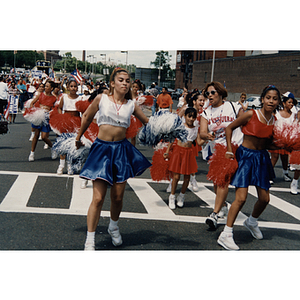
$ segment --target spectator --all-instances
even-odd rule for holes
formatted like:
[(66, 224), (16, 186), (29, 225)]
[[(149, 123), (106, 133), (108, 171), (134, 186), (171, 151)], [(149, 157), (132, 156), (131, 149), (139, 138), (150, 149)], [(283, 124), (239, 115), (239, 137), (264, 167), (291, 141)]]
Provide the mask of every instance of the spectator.
[(168, 91), (167, 87), (163, 87), (162, 90), (162, 94), (160, 94), (157, 98), (157, 104), (159, 108), (159, 109), (163, 109), (165, 110), (169, 109), (170, 112), (172, 112), (172, 106), (173, 102), (171, 97), (168, 93)]
[(8, 89), (8, 87), (6, 83), (4, 83), (4, 80), (2, 76), (0, 78), (0, 116), (3, 116), (4, 109), (7, 105)]

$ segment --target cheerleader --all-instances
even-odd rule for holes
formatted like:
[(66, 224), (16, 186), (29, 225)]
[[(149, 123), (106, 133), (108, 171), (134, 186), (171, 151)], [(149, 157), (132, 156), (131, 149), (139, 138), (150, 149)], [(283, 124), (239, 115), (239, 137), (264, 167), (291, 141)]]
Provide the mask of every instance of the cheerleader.
[(236, 151), (236, 159), (238, 163), (238, 168), (231, 182), (232, 185), (236, 187), (235, 199), (230, 208), (228, 213), (226, 226), (218, 239), (218, 244), (229, 250), (238, 250), (239, 248), (235, 243), (233, 236), (233, 226), (237, 216), (246, 201), (249, 185), (254, 185), (257, 191), (258, 199), (254, 206), (252, 213), (243, 224), (251, 233), (254, 238), (263, 240), (263, 236), (258, 226), (257, 220), (266, 207), (270, 200), (269, 193), (270, 184), (269, 182), (275, 175), (269, 155), (266, 149), (270, 146), (270, 142), (273, 135), (273, 130), (276, 118), (273, 116), (273, 112), (281, 102), (281, 98), (279, 90), (274, 85), (269, 85), (263, 91), (261, 95), (262, 108), (256, 111), (252, 110), (245, 112), (236, 120), (227, 126), (226, 131), (227, 150), (225, 157), (229, 159), (234, 159), (232, 148), (232, 134), (235, 129), (241, 126), (244, 134), (244, 138), (242, 144)]
[(85, 244), (85, 250), (95, 250), (95, 233), (103, 204), (107, 190), (107, 186), (111, 185), (110, 192), (111, 199), (110, 220), (108, 230), (114, 246), (118, 246), (122, 244), (122, 238), (119, 230), (118, 223), (119, 217), (121, 212), (126, 183), (128, 178), (142, 174), (151, 164), (126, 138), (126, 129), (130, 124), (130, 118), (133, 113), (144, 125), (148, 122), (148, 118), (144, 114), (140, 108), (131, 100), (130, 77), (127, 70), (120, 68), (116, 68), (112, 73), (110, 79), (110, 92), (109, 96), (103, 93), (97, 96), (83, 115), (80, 129), (76, 139), (76, 146), (78, 150), (83, 144), (80, 139), (93, 120), (95, 114), (99, 111), (98, 122), (99, 128), (98, 137), (91, 147), (89, 155), (80, 175), (81, 178), (90, 179), (93, 181), (93, 197), (87, 215), (87, 236)]
[[(297, 101), (292, 93), (287, 92), (286, 94), (282, 95), (282, 101), (283, 109), (279, 110), (280, 111), (276, 110), (276, 114), (275, 115), (277, 120), (276, 125), (288, 124), (290, 125), (295, 121), (296, 117), (296, 113), (292, 112), (292, 108), (296, 105), (297, 105)], [(289, 154), (291, 153), (283, 149), (278, 149), (280, 150), (268, 150), (271, 154), (271, 161), (274, 168), (279, 158), (279, 153), (281, 159), (283, 171), (283, 177), (284, 181), (289, 182), (291, 182), (291, 178), (288, 174), (288, 170)], [(289, 94), (289, 96), (285, 95)]]
[(16, 114), (18, 113), (18, 107), (19, 97), (20, 93), (16, 86), (16, 85), (15, 81), (12, 81), (10, 86), (8, 90), (9, 98), (9, 122), (12, 123), (12, 122), (15, 123)]
[[(68, 94), (63, 94), (61, 98), (57, 108), (60, 115), (63, 114), (67, 114), (78, 119), (78, 124), (80, 124), (80, 114), (78, 110), (76, 108), (76, 101), (81, 100), (81, 96), (77, 95), (78, 85), (75, 79), (74, 78), (70, 78), (66, 85), (69, 92)], [(62, 175), (65, 167), (65, 156), (61, 154), (60, 158), (60, 162), (57, 171), (57, 175)], [(69, 166), (68, 168), (68, 174), (71, 175), (73, 174)], [(66, 132), (66, 129), (62, 128), (61, 127), (60, 133)], [(56, 120), (59, 121), (59, 119)]]
[[(53, 108), (56, 101), (56, 98), (52, 93), (53, 90), (55, 85), (53, 81), (48, 81), (45, 85), (45, 89), (43, 93), (39, 94), (37, 97), (32, 100), (30, 104), (30, 108), (32, 108), (36, 102), (38, 106), (44, 110), (45, 113), (49, 113), (52, 108)], [(30, 162), (34, 161), (35, 157), (34, 156), (35, 150), (40, 133), (41, 133), (42, 140), (51, 148), (52, 147), (52, 143), (50, 139), (49, 139), (47, 135), (51, 130), (49, 123), (49, 119), (47, 117), (45, 122), (46, 123), (39, 126), (33, 125), (32, 126), (35, 130), (35, 134), (33, 139), (32, 142), (31, 148), (31, 152), (28, 159)]]
[[(203, 112), (201, 116), (200, 129), (200, 135), (202, 139), (209, 141), (205, 148), (205, 149), (209, 149), (208, 152), (210, 156), (214, 151), (214, 147), (216, 143), (226, 146), (225, 128), (237, 118), (237, 112), (235, 107), (231, 102), (223, 100), (227, 97), (227, 91), (221, 83), (217, 82), (211, 82), (206, 85), (204, 92), (209, 101), (209, 105)], [(214, 209), (212, 213), (207, 217), (206, 222), (210, 229), (215, 230), (217, 227), (218, 218), (223, 217), (227, 215), (227, 207), (226, 200), (228, 193), (228, 186), (219, 186), (214, 183), (214, 190), (216, 195)], [(239, 129), (234, 132), (234, 141), (239, 145), (242, 141), (242, 134)]]
[[(175, 200), (175, 194), (178, 183), (181, 174), (184, 175), (184, 178), (180, 194), (177, 198), (177, 206), (181, 208), (184, 205), (185, 193), (189, 184), (191, 174), (195, 174), (197, 171), (197, 164), (192, 145), (195, 139), (200, 146), (202, 142), (205, 142), (200, 139), (200, 134), (198, 131), (198, 126), (194, 126), (194, 123), (197, 117), (197, 113), (196, 109), (190, 107), (185, 110), (185, 117), (184, 115), (185, 122), (184, 124), (188, 132), (187, 142), (183, 143), (179, 139), (174, 147), (172, 155), (170, 159), (169, 171), (173, 174), (171, 193), (169, 197), (169, 205), (170, 209), (176, 209)], [(169, 153), (173, 143), (169, 143), (167, 150), (164, 154), (164, 158), (167, 159), (169, 158)]]

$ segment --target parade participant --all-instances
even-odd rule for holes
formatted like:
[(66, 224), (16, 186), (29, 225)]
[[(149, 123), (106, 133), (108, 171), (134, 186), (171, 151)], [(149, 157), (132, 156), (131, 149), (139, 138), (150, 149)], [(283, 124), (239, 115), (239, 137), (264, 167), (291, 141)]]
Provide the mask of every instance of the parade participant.
[(116, 68), (112, 73), (110, 79), (110, 96), (103, 93), (97, 96), (83, 115), (80, 130), (76, 138), (76, 147), (79, 148), (83, 145), (80, 139), (90, 124), (93, 120), (95, 114), (99, 111), (98, 123), (99, 127), (98, 137), (93, 144), (86, 162), (79, 177), (93, 180), (93, 197), (87, 215), (87, 236), (85, 244), (85, 250), (95, 250), (95, 233), (100, 217), (102, 207), (107, 190), (107, 186), (110, 185), (111, 206), (110, 213), (110, 220), (108, 232), (111, 236), (113, 245), (118, 246), (122, 244), (122, 238), (119, 231), (118, 222), (122, 207), (124, 193), (127, 179), (141, 174), (146, 169), (151, 166), (150, 162), (126, 139), (126, 128), (129, 128), (131, 114), (133, 114), (144, 124), (148, 123), (148, 118), (144, 114), (140, 108), (131, 100), (130, 81), (130, 77), (127, 70), (120, 68)]
[(12, 81), (10, 86), (8, 90), (9, 96), (9, 123), (15, 122), (15, 119), (18, 112), (18, 108), (19, 96), (20, 93), (16, 86), (15, 81)]
[[(76, 108), (76, 102), (82, 98), (82, 97), (77, 94), (78, 89), (78, 85), (75, 79), (71, 77), (67, 83), (67, 88), (69, 92), (68, 94), (63, 94), (60, 100), (57, 108), (59, 114), (67, 114), (73, 117), (77, 117), (78, 119), (80, 118), (80, 114), (78, 110)], [(60, 162), (57, 171), (57, 175), (62, 175), (65, 165), (65, 156), (61, 155), (60, 158)], [(68, 166), (68, 174), (72, 176), (72, 172)], [(60, 131), (64, 133), (64, 130)]]
[(257, 219), (265, 209), (270, 200), (269, 191), (270, 185), (269, 180), (275, 177), (275, 175), (267, 149), (270, 145), (271, 139), (273, 135), (273, 130), (276, 118), (272, 114), (281, 101), (280, 91), (273, 85), (266, 86), (261, 95), (262, 108), (258, 110), (251, 110), (243, 114), (237, 119), (226, 127), (226, 132), (227, 150), (225, 157), (230, 159), (234, 158), (232, 147), (232, 134), (235, 129), (241, 126), (244, 137), (242, 145), (236, 150), (236, 159), (238, 163), (238, 168), (231, 182), (232, 185), (236, 187), (236, 194), (235, 199), (230, 208), (228, 213), (226, 226), (218, 239), (218, 244), (229, 250), (238, 250), (239, 248), (235, 243), (233, 236), (233, 226), (237, 216), (246, 201), (249, 185), (254, 185), (257, 191), (258, 199), (254, 206), (252, 213), (243, 224), (251, 233), (254, 238), (262, 240), (263, 236), (258, 226)]
[(246, 111), (248, 107), (248, 102), (246, 102), (246, 97), (247, 97), (246, 93), (242, 92), (244, 93), (241, 93), (239, 101), (237, 103), (237, 107), (239, 107), (239, 105), (242, 109), (242, 111)]
[[(208, 146), (210, 152), (214, 152), (214, 145), (218, 143), (226, 146), (225, 129), (230, 123), (236, 119), (237, 113), (232, 103), (223, 99), (227, 97), (227, 91), (221, 83), (217, 82), (212, 82), (207, 84), (204, 90), (205, 95), (209, 100), (210, 104), (203, 112), (201, 116), (200, 129), (200, 138), (209, 141)], [(227, 207), (226, 200), (228, 193), (228, 186), (224, 187), (218, 186), (214, 183), (214, 190), (216, 195), (214, 208), (212, 213), (206, 218), (206, 223), (210, 229), (216, 230), (219, 216), (218, 215), (222, 208), (221, 216), (227, 215)], [(234, 140), (239, 146), (242, 140), (242, 135), (239, 128), (239, 130), (235, 131)]]
[(157, 97), (157, 106), (160, 108), (158, 109), (170, 110), (168, 111), (172, 112), (172, 106), (173, 102), (171, 97), (168, 93), (168, 91), (167, 87), (163, 87), (162, 89), (162, 93)]
[(22, 111), (23, 111), (24, 103), (26, 100), (27, 98), (28, 100), (27, 93), (27, 88), (23, 79), (21, 77), (17, 86), (17, 88), (18, 88), (20, 92), (19, 101), (19, 110)]
[(8, 91), (8, 87), (4, 80), (3, 76), (0, 76), (0, 119), (3, 116), (4, 110), (8, 102), (7, 103)]
[[(169, 205), (170, 209), (176, 209), (175, 198), (175, 194), (180, 176), (181, 174), (184, 175), (184, 178), (180, 194), (177, 198), (177, 207), (183, 207), (185, 198), (185, 193), (189, 184), (191, 174), (195, 174), (197, 171), (197, 163), (192, 146), (195, 139), (200, 146), (204, 142), (200, 138), (200, 134), (198, 130), (198, 126), (194, 125), (197, 115), (196, 109), (190, 107), (185, 110), (184, 120), (185, 118), (185, 126), (188, 132), (187, 142), (183, 143), (179, 139), (174, 147), (172, 155), (170, 159), (169, 171), (173, 174), (171, 193), (169, 197)], [(169, 143), (167, 150), (164, 154), (164, 158), (168, 160), (170, 150), (174, 143)]]
[(152, 83), (149, 90), (149, 94), (153, 96), (153, 104), (151, 108), (152, 113), (152, 117), (156, 111), (156, 105), (157, 107), (156, 101), (157, 103), (157, 97), (159, 93), (156, 87), (155, 83)]
[[(37, 103), (41, 109), (42, 108), (46, 113), (48, 112), (53, 108), (56, 101), (56, 97), (52, 95), (52, 92), (54, 88), (54, 82), (50, 81), (49, 81), (45, 84), (45, 88), (44, 92), (40, 94), (31, 101), (30, 106), (31, 108)], [(35, 133), (34, 137), (32, 141), (31, 152), (28, 159), (30, 161), (34, 161), (35, 158), (34, 155), (35, 150), (40, 133), (41, 133), (42, 140), (51, 148), (52, 147), (52, 143), (50, 139), (48, 138), (47, 133), (51, 131), (51, 129), (49, 125), (49, 118), (48, 121), (48, 125), (47, 123), (40, 126), (31, 125), (34, 129), (35, 127)]]
[[(293, 94), (289, 92), (288, 92), (282, 95), (282, 101), (283, 109), (277, 110), (275, 115), (277, 120), (276, 125), (289, 124), (291, 125), (296, 119), (296, 113), (292, 112), (292, 108), (296, 105), (297, 105), (297, 100), (295, 99)], [(278, 149), (280, 150), (268, 150), (271, 154), (271, 160), (273, 167), (274, 168), (278, 160), (279, 156), (280, 155), (283, 171), (283, 177), (284, 181), (288, 182), (292, 181), (291, 177), (288, 174), (289, 152), (283, 149)]]
[[(25, 106), (30, 105), (27, 107), (31, 107), (30, 106), (31, 101), (33, 101), (36, 97), (37, 99), (39, 95), (44, 92), (45, 87), (43, 83), (42, 83), (40, 84), (39, 84), (38, 88), (34, 94), (33, 98), (30, 100), (30, 98), (25, 104)], [(33, 124), (31, 124), (31, 135), (29, 139), (29, 140), (31, 143), (33, 139), (35, 134), (35, 127), (34, 129)]]

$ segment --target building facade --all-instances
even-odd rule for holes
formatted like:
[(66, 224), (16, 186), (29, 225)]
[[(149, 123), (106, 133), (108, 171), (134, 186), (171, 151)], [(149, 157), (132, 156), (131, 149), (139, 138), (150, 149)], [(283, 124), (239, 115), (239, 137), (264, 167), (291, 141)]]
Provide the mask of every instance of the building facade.
[(177, 51), (176, 74), (175, 88), (179, 88), (186, 87), (190, 90), (195, 88), (202, 89), (211, 79), (213, 72), (213, 80), (224, 83), (229, 93), (238, 93), (245, 92), (248, 94), (260, 94), (263, 88), (270, 84), (274, 85), (283, 93), (290, 90), (297, 97), (300, 93), (300, 51), (279, 51), (278, 53), (266, 54), (260, 54), (260, 52), (246, 51), (215, 51), (215, 59), (213, 64), (213, 51)]

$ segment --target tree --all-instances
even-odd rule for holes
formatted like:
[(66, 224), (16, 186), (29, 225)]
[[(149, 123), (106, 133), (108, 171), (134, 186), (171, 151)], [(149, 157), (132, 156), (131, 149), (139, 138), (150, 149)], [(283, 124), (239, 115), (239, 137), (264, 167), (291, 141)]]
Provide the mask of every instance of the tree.
[(173, 79), (174, 73), (170, 66), (170, 63), (172, 55), (171, 54), (170, 56), (168, 51), (161, 51), (156, 53), (156, 58), (154, 62), (151, 62), (151, 65), (154, 65), (157, 69), (161, 68), (161, 80), (164, 81), (171, 76)]

